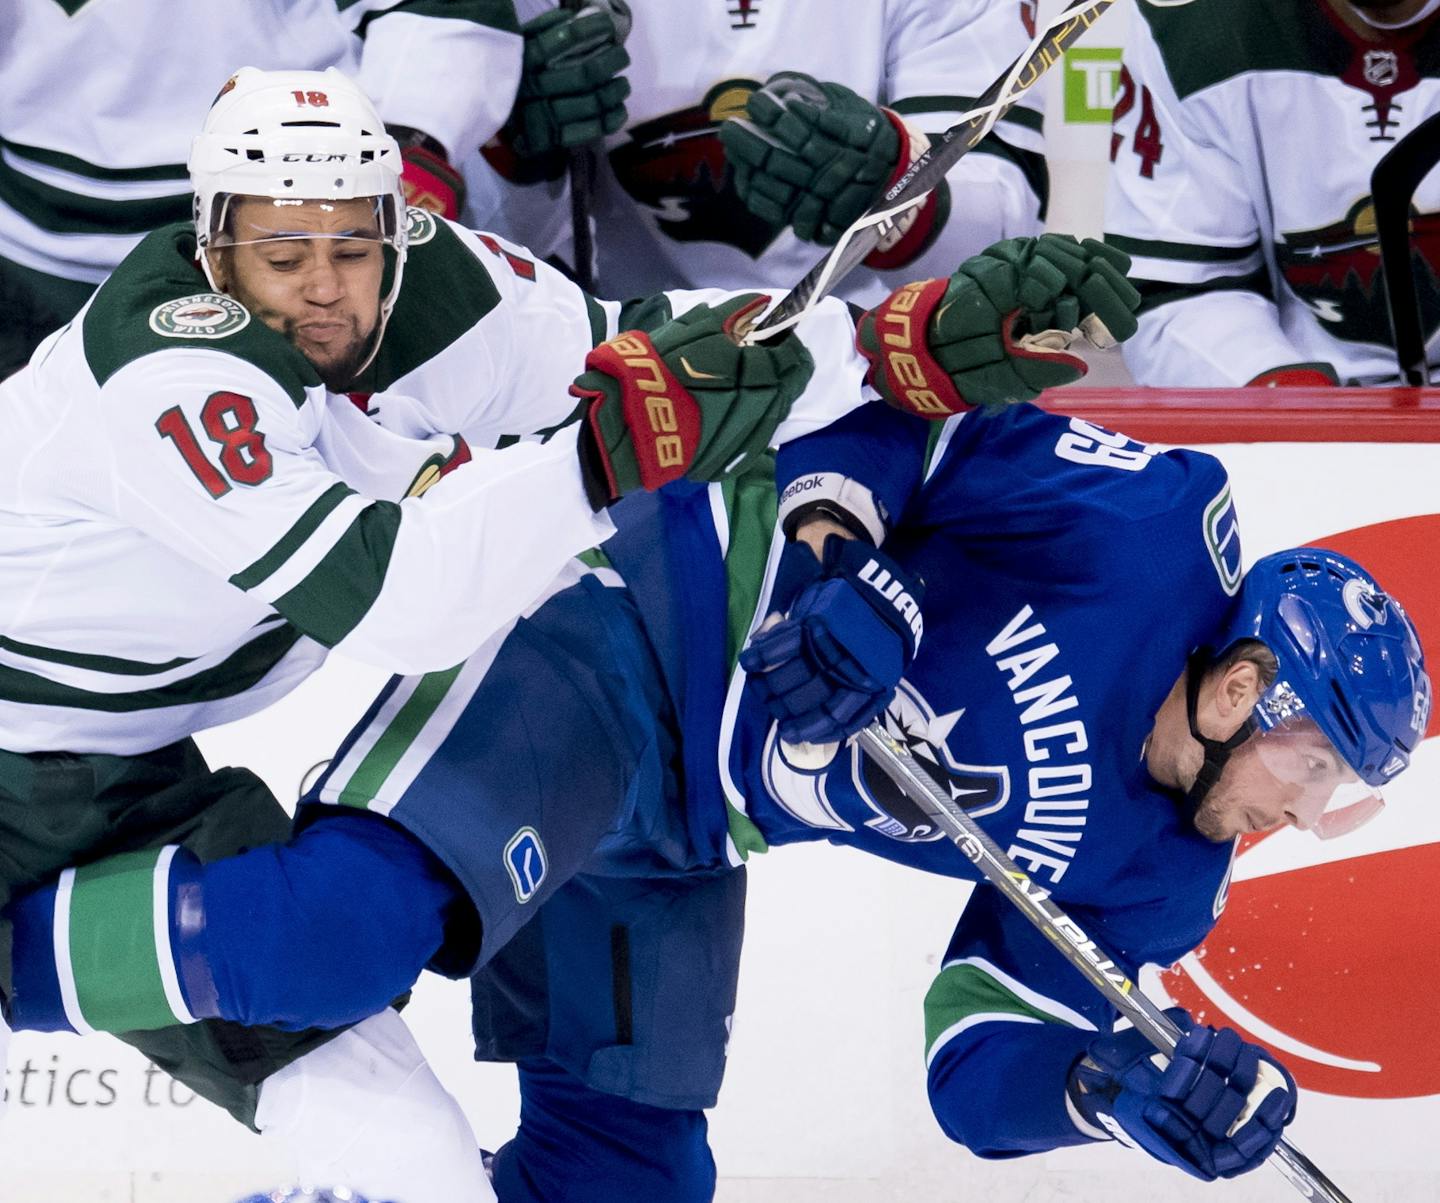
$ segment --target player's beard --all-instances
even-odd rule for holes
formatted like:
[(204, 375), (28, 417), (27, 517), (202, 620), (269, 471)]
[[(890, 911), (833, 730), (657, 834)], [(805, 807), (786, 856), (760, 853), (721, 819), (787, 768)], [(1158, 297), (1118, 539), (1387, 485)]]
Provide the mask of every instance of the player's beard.
[[(304, 355), (331, 392), (344, 392), (351, 386), (365, 365), (369, 352), (371, 335), (361, 335), (358, 320), (352, 316), (345, 319), (350, 324), (350, 337), (341, 345), (328, 345), (322, 349), (306, 341), (300, 329), (302, 323), (290, 318), (275, 314), (275, 318), (281, 322), (281, 331), (289, 342)], [(260, 311), (257, 316), (273, 327), (266, 314)]]

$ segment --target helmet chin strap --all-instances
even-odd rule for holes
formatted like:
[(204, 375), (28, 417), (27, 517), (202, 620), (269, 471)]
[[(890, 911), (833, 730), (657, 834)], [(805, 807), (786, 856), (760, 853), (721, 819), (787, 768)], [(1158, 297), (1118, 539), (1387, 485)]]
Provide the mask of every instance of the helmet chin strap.
[(1194, 781), (1185, 794), (1186, 802), (1193, 808), (1198, 808), (1218, 779), (1233, 752), (1250, 738), (1256, 730), (1254, 718), (1248, 718), (1234, 734), (1224, 741), (1214, 740), (1203, 735), (1198, 728), (1197, 710), (1202, 681), (1211, 659), (1210, 649), (1201, 648), (1192, 653), (1187, 662), (1187, 685), (1186, 692), (1187, 718), (1190, 734), (1204, 748), (1204, 761)]

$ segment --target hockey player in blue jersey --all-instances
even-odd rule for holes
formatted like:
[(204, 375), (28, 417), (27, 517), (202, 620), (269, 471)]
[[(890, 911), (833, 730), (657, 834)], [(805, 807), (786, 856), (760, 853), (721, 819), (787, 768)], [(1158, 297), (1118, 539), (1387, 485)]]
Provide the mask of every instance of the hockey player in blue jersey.
[[(1268, 556), (1245, 575), (1225, 471), (1207, 454), (1157, 448), (1025, 405), (972, 411), (938, 422), (872, 405), (780, 450), (773, 471), (624, 502), (605, 559), (573, 567), (534, 609), (453, 670), (390, 682), (305, 803), (292, 843), (201, 866), (184, 852), (114, 865), (110, 888), (160, 907), (116, 908), (110, 939), (141, 949), (134, 978), (77, 1001), (63, 882), (16, 904), (14, 1023), (64, 1029), (91, 1015), (154, 1014), (156, 994), (179, 993), (188, 1013), (283, 1025), (342, 1024), (384, 1006), (424, 968), (475, 975), (475, 1030), (480, 1056), (520, 1063), (522, 1126), (495, 1158), (496, 1191), (505, 1202), (710, 1199), (715, 1181), (703, 1116), (720, 1086), (741, 941), (745, 857), (774, 844), (825, 838), (933, 872), (969, 877), (971, 866), (844, 741), (878, 713), (1009, 853), (1126, 966), (1175, 960), (1214, 926), (1236, 835), (1288, 823), (1333, 836), (1370, 817), (1425, 730), (1430, 690), (1417, 637), (1402, 609), (1353, 561), (1315, 549)], [(1232, 1176), (1261, 1164), (1294, 1113), (1295, 1085), (1270, 1055), (1227, 1029), (1194, 1028), (1164, 1065), (1008, 903), (981, 885), (965, 910), (927, 1005), (930, 1098), (943, 1129), (982, 1156), (1009, 1156), (1117, 1136), (1198, 1177)], [(903, 289), (859, 324), (875, 388), (902, 409), (955, 410), (922, 345), (902, 362), (907, 315), (931, 331), (947, 311), (993, 298)]]

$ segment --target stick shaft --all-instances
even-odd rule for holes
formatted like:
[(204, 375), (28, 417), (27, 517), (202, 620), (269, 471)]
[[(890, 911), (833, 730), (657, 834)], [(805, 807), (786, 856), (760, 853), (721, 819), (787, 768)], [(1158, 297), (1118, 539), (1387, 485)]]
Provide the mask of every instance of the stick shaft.
[[(864, 751), (910, 800), (925, 810), (988, 881), (997, 887), (1094, 987), (1163, 1053), (1173, 1052), (1181, 1031), (1086, 933), (1050, 899), (1048, 891), (1032, 882), (966, 812), (954, 802), (904, 747), (889, 737), (877, 721), (856, 736)], [(1302, 1153), (1282, 1138), (1269, 1160), (1304, 1198), (1330, 1203), (1351, 1203), (1347, 1196)]]

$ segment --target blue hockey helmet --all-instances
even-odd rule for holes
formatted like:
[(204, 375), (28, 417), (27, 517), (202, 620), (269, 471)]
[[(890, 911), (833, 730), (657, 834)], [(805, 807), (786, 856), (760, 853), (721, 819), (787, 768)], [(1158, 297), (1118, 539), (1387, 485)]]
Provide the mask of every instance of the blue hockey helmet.
[[(1278, 660), (1277, 677), (1257, 702), (1252, 720), (1256, 749), (1275, 778), (1302, 787), (1308, 803), (1298, 809), (1299, 823), (1324, 839), (1350, 831), (1375, 815), (1383, 804), (1379, 788), (1400, 773), (1423, 737), (1429, 719), (1431, 690), (1417, 629), (1396, 600), (1380, 589), (1358, 563), (1334, 551), (1301, 547), (1272, 554), (1260, 560), (1246, 573), (1228, 629), (1218, 645), (1221, 654), (1240, 639), (1260, 639)], [(1313, 755), (1316, 745), (1327, 745), (1334, 758)]]

